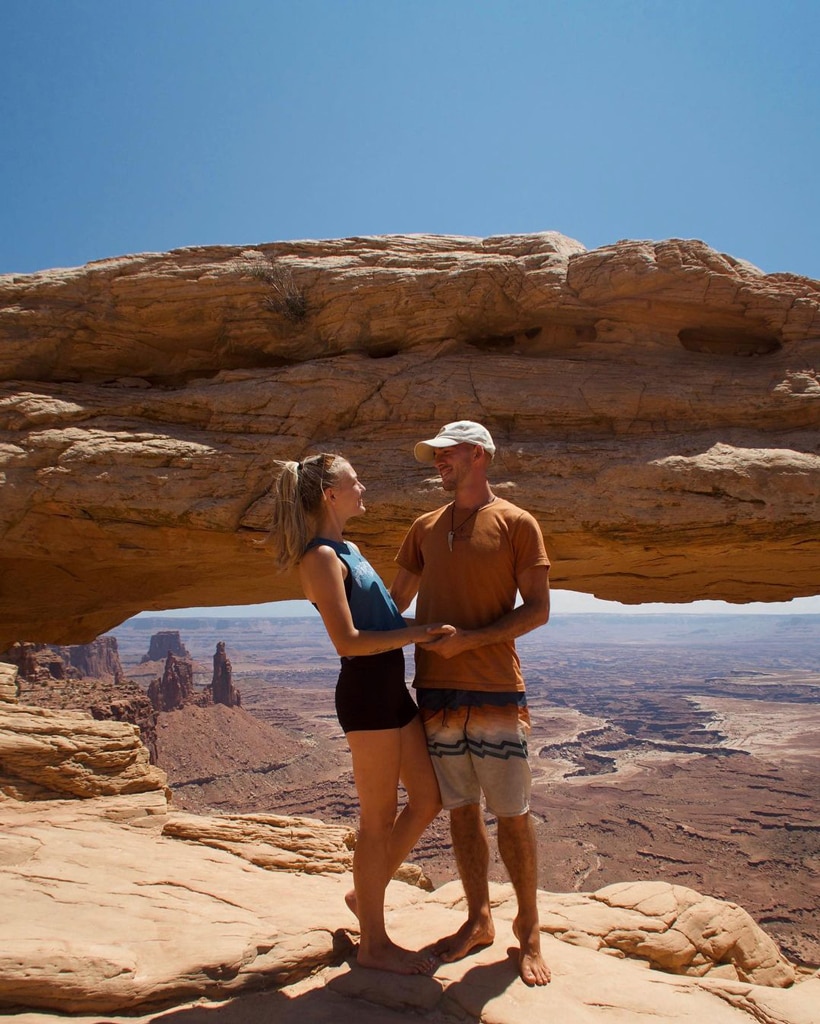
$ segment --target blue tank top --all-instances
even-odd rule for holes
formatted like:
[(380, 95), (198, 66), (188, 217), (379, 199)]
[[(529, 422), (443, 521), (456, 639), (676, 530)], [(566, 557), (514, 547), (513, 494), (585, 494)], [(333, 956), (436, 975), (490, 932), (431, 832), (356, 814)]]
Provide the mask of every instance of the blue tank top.
[(354, 626), (361, 630), (383, 631), (404, 628), (406, 624), (381, 579), (366, 559), (346, 543), (319, 537), (310, 540), (306, 550), (322, 545), (330, 547), (349, 570), (345, 582), (345, 588)]

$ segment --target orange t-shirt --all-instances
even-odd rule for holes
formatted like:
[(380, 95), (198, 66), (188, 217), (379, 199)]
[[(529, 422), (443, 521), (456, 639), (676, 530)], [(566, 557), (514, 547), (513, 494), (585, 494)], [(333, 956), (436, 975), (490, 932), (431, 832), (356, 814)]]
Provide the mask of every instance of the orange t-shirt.
[[(421, 577), (415, 617), (417, 623), (445, 622), (464, 629), (477, 629), (491, 624), (515, 608), (518, 574), (532, 567), (550, 565), (540, 528), (532, 514), (499, 497), (481, 509), (461, 526), (465, 513), (457, 513), (453, 524), (450, 504), (419, 517), (412, 525), (395, 560), (402, 568)], [(414, 685), (419, 688), (446, 688), (476, 690), (524, 690), (524, 682), (514, 640), (475, 648), (448, 660), (418, 645), (415, 654), (416, 669)], [(454, 524), (456, 528), (451, 549), (447, 537)]]

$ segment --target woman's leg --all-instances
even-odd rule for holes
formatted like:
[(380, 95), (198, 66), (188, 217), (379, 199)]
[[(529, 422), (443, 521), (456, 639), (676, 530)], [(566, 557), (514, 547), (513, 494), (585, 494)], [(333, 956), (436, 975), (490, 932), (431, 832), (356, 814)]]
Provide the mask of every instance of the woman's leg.
[(395, 822), (391, 833), (389, 849), (390, 877), (394, 874), (416, 844), (422, 833), (442, 808), (438, 785), (428, 752), (425, 732), (419, 715), (401, 730), (401, 754), (399, 776), (407, 794), (407, 802)]
[(398, 946), (387, 937), (384, 921), (384, 894), (394, 870), (393, 861), (396, 855), (392, 842), (397, 808), (397, 791), (402, 763), (402, 729), (350, 731), (347, 737), (352, 756), (354, 778), (360, 805), (360, 825), (353, 861), (356, 910), (360, 923), (361, 936), (357, 960), (360, 965), (403, 973), (417, 973), (427, 968), (427, 959)]
[[(407, 795), (407, 802), (393, 824), (388, 843), (388, 882), (403, 863), (425, 829), (441, 809), (439, 789), (427, 748), (425, 732), (419, 715), (399, 731), (400, 753), (399, 776)], [(356, 895), (354, 891), (347, 894), (346, 900), (351, 911), (358, 915)]]

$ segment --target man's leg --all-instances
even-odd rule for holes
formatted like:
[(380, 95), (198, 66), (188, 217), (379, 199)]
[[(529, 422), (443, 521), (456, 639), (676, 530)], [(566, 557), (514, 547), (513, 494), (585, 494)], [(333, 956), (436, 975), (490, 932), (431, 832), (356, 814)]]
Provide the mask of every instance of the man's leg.
[(450, 810), (451, 837), (457, 865), (467, 901), (468, 919), (457, 932), (439, 941), (434, 950), (446, 963), (459, 960), (475, 949), (492, 944), (495, 935), (490, 906), (488, 878), (489, 856), (489, 844), (480, 804), (471, 804)]
[(519, 961), (519, 972), (523, 981), (530, 985), (545, 985), (550, 981), (551, 973), (541, 954), (537, 898), (537, 846), (530, 814), (526, 813), (513, 817), (502, 817), (498, 819), (498, 839), (499, 851), (506, 867), (517, 896), (518, 912), (513, 925), (513, 930), (520, 944)]
[(452, 843), (468, 906), (468, 919), (458, 931), (439, 940), (432, 949), (446, 962), (458, 960), (474, 949), (491, 944), (494, 938), (494, 928), (490, 912), (488, 879), (489, 847), (481, 809), (481, 790), (469, 750), (465, 730), (472, 707), (461, 702), (457, 691), (420, 690), (418, 696), (430, 755), (439, 784), (443, 807), (449, 811)]

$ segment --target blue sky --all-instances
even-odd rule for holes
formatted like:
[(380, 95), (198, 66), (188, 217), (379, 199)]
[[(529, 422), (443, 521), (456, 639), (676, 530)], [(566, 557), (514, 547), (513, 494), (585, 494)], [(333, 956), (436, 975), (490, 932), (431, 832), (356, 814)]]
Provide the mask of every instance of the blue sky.
[(139, 251), (159, 251), (187, 245), (403, 232), (486, 234), (556, 229), (592, 247), (625, 238), (696, 237), (769, 270), (789, 270), (820, 278), (818, 166), (820, 162), (820, 4), (812, 0), (343, 0), (7, 0), (0, 12), (0, 84), (2, 88), (0, 272), (24, 272)]
[(625, 238), (693, 237), (771, 271), (791, 271), (820, 279), (820, 191), (816, 184), (820, 155), (820, 3), (811, 0), (287, 0), (7, 0), (0, 10), (0, 273), (23, 273), (129, 253), (203, 244), (248, 244), (286, 239), (411, 232), (478, 235), (557, 229), (591, 248)]

